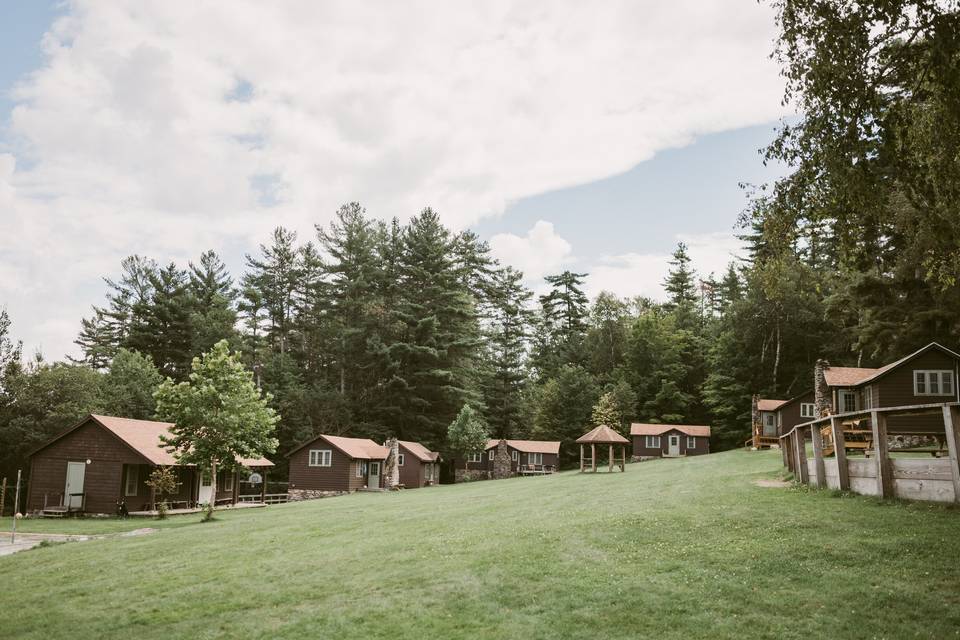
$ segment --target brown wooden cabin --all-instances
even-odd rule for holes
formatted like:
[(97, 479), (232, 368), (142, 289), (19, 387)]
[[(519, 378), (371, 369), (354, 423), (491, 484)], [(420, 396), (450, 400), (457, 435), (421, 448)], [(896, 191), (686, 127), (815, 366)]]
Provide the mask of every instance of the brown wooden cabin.
[[(510, 475), (534, 475), (554, 473), (557, 469), (559, 462), (560, 441), (542, 441), (505, 439), (505, 443), (511, 459)], [(502, 440), (490, 438), (483, 452), (477, 452), (464, 459), (456, 459), (456, 468), (476, 477), (492, 477), (497, 448)]]
[[(823, 379), (828, 397), (824, 398), (824, 405), (832, 415), (861, 410), (960, 401), (960, 390), (957, 383), (960, 372), (960, 355), (936, 343), (930, 344), (894, 362), (879, 368), (841, 367), (824, 366)], [(935, 415), (892, 416), (887, 427), (889, 431), (904, 434), (930, 434), (943, 432), (942, 419)]]
[(686, 456), (708, 454), (709, 450), (710, 427), (699, 425), (680, 425), (632, 423), (630, 432), (633, 443), (633, 458), (642, 460), (652, 458), (682, 457)]
[(439, 466), (440, 458), (439, 453), (431, 451), (421, 444), (417, 442), (398, 440), (398, 462), (399, 482), (405, 488), (419, 488), (439, 484)]
[(758, 399), (756, 409), (759, 420), (753, 427), (752, 446), (757, 449), (766, 448), (772, 445), (779, 446), (779, 436), (791, 430), (794, 426), (815, 419), (815, 398), (813, 390), (786, 400)]
[[(30, 471), (27, 500), (27, 511), (59, 511), (97, 513), (115, 513), (121, 500), (129, 511), (153, 510), (157, 498), (146, 484), (151, 472), (158, 466), (171, 466), (178, 481), (176, 494), (163, 497), (174, 508), (186, 508), (209, 502), (212, 487), (208, 473), (203, 477), (194, 465), (180, 465), (176, 458), (162, 446), (160, 436), (169, 434), (170, 423), (89, 414), (86, 419), (30, 452)], [(238, 471), (218, 472), (216, 502), (238, 502), (240, 476)], [(274, 465), (268, 459), (240, 459), (241, 466), (263, 472)]]
[(320, 435), (294, 448), (289, 454), (289, 491), (292, 496), (299, 494), (309, 496), (309, 492), (348, 492), (363, 489), (381, 489), (385, 487), (384, 464), (390, 452), (389, 448), (379, 445), (371, 439), (326, 435)]

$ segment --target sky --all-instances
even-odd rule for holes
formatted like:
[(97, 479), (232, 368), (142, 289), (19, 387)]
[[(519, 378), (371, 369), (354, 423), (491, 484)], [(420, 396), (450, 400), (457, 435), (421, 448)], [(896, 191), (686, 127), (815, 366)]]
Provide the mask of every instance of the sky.
[(173, 3), (156, 0), (68, 1), (0, 0), (0, 298), (28, 352), (40, 349), (49, 360), (77, 353), (73, 340), (91, 305), (104, 299), (103, 277), (117, 275), (121, 258), (134, 253), (185, 265), (209, 248), (221, 254), (236, 275), (276, 225), (291, 228), (305, 241), (345, 202), (360, 201), (372, 217), (405, 219), (431, 205), (453, 229), (472, 229), (488, 242), (495, 257), (524, 271), (530, 287), (541, 288), (543, 276), (568, 268), (587, 273), (586, 291), (660, 297), (670, 253), (682, 240), (700, 273), (720, 272), (740, 250), (734, 225), (747, 200), (739, 183), (761, 183), (778, 177), (778, 167), (764, 167), (757, 150), (771, 139), (778, 119), (792, 115), (782, 103), (783, 82), (770, 56), (775, 30), (770, 7), (745, 0), (603, 0), (593, 3), (548, 0), (315, 2), (308, 0)]

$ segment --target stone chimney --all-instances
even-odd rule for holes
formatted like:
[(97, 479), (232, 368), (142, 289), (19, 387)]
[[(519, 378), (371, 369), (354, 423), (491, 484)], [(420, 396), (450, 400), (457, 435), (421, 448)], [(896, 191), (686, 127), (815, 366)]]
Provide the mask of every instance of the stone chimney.
[(830, 367), (829, 362), (823, 359), (818, 359), (815, 365), (814, 373), (815, 413), (816, 417), (825, 417), (833, 413), (832, 401), (830, 389), (825, 380), (825, 370)]
[(493, 462), (492, 475), (492, 479), (498, 479), (507, 478), (512, 476), (512, 463), (510, 454), (506, 440), (500, 440), (496, 448), (495, 457)]
[(759, 406), (759, 395), (755, 394), (752, 397), (751, 420), (752, 418), (752, 432), (754, 436), (762, 435), (762, 427)]
[(384, 463), (384, 485), (387, 490), (391, 490), (399, 485), (399, 470), (398, 463), (399, 449), (398, 440), (394, 437), (390, 437), (384, 444), (390, 451)]

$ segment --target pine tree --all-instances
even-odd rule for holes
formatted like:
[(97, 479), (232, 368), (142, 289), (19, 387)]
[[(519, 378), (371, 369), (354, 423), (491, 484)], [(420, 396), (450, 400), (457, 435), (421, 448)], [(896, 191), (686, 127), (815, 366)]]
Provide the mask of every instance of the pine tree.
[(193, 354), (193, 338), (191, 320), (191, 313), (194, 307), (192, 298), (188, 289), (186, 273), (172, 263), (150, 275), (151, 292), (149, 298), (138, 301), (131, 309), (129, 334), (121, 345), (149, 356), (163, 375), (179, 380), (187, 374)]
[(202, 253), (198, 264), (189, 264), (189, 291), (193, 298), (193, 308), (191, 318), (191, 328), (193, 335), (190, 354), (194, 355), (208, 351), (215, 343), (223, 339), (235, 342), (237, 335), (236, 329), (237, 315), (235, 306), (236, 294), (231, 277), (226, 266), (213, 250)]
[(583, 345), (588, 319), (588, 299), (582, 289), (583, 280), (587, 274), (565, 271), (560, 274), (545, 277), (545, 281), (551, 286), (551, 290), (540, 298), (540, 305), (534, 355), (534, 365), (542, 379), (550, 378), (564, 364), (584, 365), (585, 359)]

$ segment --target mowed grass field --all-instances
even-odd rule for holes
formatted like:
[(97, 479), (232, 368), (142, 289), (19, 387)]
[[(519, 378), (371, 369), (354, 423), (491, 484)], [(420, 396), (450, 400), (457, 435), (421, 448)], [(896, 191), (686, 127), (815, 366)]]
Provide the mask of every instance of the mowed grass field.
[[(384, 494), (365, 494), (230, 513), (203, 525), (195, 515), (174, 519), (150, 536), (62, 544), (0, 558), (0, 638), (247, 638), (529, 638), (960, 638), (960, 510), (943, 506), (901, 503), (794, 488), (760, 488), (752, 481), (776, 476), (780, 469), (780, 453), (735, 451), (708, 456), (629, 465), (627, 473), (520, 478)], [(141, 520), (39, 522), (44, 531), (91, 533), (151, 525)]]

